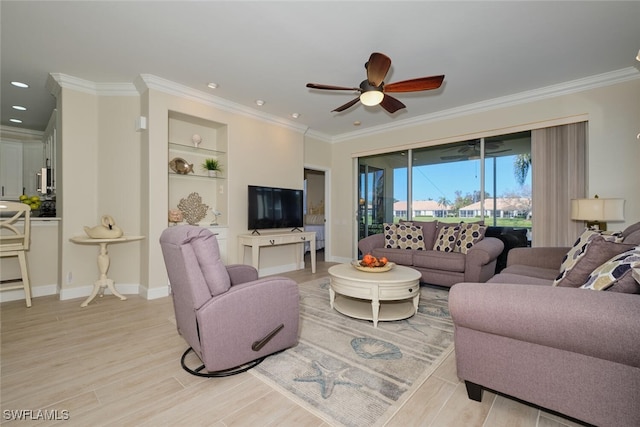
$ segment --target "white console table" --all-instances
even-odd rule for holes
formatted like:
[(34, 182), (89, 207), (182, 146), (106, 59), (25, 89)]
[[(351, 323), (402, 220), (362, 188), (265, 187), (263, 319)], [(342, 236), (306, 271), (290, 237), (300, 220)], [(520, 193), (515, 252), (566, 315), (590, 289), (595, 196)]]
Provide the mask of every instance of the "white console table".
[(252, 249), (252, 263), (253, 267), (259, 270), (259, 261), (260, 247), (293, 244), (299, 245), (296, 251), (296, 266), (299, 266), (304, 253), (304, 243), (309, 241), (311, 259), (312, 273), (316, 272), (316, 232), (299, 232), (293, 231), (291, 232), (264, 232), (260, 234), (243, 234), (238, 236), (239, 242), (239, 255), (238, 259), (244, 263), (244, 258), (245, 246), (250, 246)]

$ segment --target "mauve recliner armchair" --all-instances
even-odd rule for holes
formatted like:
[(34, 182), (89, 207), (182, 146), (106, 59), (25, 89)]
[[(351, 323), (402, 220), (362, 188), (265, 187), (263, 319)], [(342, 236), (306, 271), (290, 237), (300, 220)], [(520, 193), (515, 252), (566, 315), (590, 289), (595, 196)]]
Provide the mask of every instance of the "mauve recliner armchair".
[[(204, 376), (226, 376), (245, 371), (261, 362), (266, 356), (296, 345), (298, 341), (299, 307), (299, 293), (297, 283), (291, 279), (280, 277), (258, 279), (258, 272), (251, 266), (238, 264), (226, 266), (222, 263), (216, 236), (207, 229), (195, 226), (183, 225), (168, 228), (161, 235), (160, 242), (170, 283), (178, 331), (191, 347), (182, 355), (182, 368), (195, 375)], [(204, 364), (195, 370), (186, 366), (185, 358), (192, 349)]]

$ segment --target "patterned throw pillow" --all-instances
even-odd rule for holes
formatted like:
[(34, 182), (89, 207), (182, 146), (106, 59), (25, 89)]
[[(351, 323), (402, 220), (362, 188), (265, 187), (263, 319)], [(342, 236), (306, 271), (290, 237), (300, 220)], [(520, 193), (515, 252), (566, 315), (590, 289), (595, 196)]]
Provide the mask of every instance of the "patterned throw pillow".
[(425, 250), (424, 240), (422, 227), (418, 226), (403, 224), (401, 223), (396, 226), (396, 233), (397, 247), (401, 249), (406, 249)]
[(456, 242), (460, 231), (460, 225), (450, 225), (441, 227), (433, 247), (433, 250), (445, 252), (453, 252), (455, 247)]
[(595, 230), (586, 228), (581, 235), (576, 241), (573, 246), (568, 252), (563, 259), (558, 277), (554, 281), (553, 286), (557, 286), (567, 275), (574, 267), (579, 260), (585, 253), (588, 246), (595, 237), (602, 236), (606, 241), (610, 241), (618, 243), (622, 241), (622, 237), (620, 233), (605, 234), (600, 230)]
[(555, 285), (561, 287), (569, 287), (578, 288), (582, 286), (594, 270), (613, 257), (632, 249), (636, 245), (630, 245), (608, 241), (602, 236), (597, 236), (591, 240), (584, 253), (575, 264), (571, 270), (560, 280)]
[(396, 231), (397, 225), (392, 223), (383, 223), (383, 229), (385, 245), (385, 248), (397, 248), (397, 235)]
[(461, 227), (459, 235), (455, 245), (454, 252), (460, 252), (466, 254), (471, 247), (475, 244), (483, 239), (485, 235), (486, 230), (486, 226), (482, 225), (478, 223), (472, 223), (468, 224), (461, 224)]
[(612, 258), (593, 271), (581, 288), (595, 290), (608, 290), (621, 292), (640, 293), (640, 286), (633, 276), (633, 270), (640, 267), (640, 245), (634, 248)]

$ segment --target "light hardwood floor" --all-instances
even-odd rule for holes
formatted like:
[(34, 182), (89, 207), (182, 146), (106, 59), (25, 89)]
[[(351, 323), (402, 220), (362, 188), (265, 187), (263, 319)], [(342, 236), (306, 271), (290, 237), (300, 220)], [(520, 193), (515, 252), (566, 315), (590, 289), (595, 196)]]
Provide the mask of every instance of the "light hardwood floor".
[[(186, 346), (171, 321), (173, 310), (170, 297), (148, 301), (136, 296), (129, 296), (127, 302), (109, 295), (97, 299), (84, 309), (79, 307), (83, 299), (60, 301), (54, 296), (33, 299), (33, 308), (26, 308), (22, 300), (1, 304), (1, 370), (0, 401), (3, 425), (128, 426), (328, 426), (325, 422), (248, 373), (221, 379), (205, 379), (189, 375), (181, 369), (179, 359)], [(577, 424), (503, 397), (485, 392), (482, 404), (469, 400), (464, 387), (456, 376), (455, 357), (452, 353), (387, 425), (400, 427), (415, 426), (533, 426), (544, 427), (573, 426)], [(315, 275), (308, 269), (284, 274), (299, 282), (326, 276), (330, 264), (320, 261)], [(48, 410), (47, 414), (57, 415), (58, 420), (17, 421), (8, 419), (19, 410), (31, 410), (31, 414), (23, 412), (28, 418), (39, 418), (38, 410)]]

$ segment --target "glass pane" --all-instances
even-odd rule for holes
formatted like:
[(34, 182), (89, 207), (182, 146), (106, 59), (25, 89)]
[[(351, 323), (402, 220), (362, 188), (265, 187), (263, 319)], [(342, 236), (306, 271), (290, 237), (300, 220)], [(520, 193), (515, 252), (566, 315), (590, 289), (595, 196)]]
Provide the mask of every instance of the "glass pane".
[(438, 221), (455, 223), (469, 218), (461, 218), (461, 208), (480, 200), (480, 173), (479, 146), (473, 140), (446, 145), (413, 150), (412, 185), (412, 219), (426, 221), (437, 219)]
[(485, 187), (487, 196), (485, 202), (486, 224), (496, 226), (518, 229), (527, 229), (527, 234), (531, 228), (531, 213), (532, 209), (530, 160), (531, 156), (531, 144), (530, 131), (490, 138), (485, 141)]
[(358, 184), (358, 201), (359, 239), (369, 235), (381, 233), (384, 222), (397, 222), (398, 218), (394, 218), (394, 203), (397, 199), (396, 192), (401, 192), (406, 195), (407, 189), (407, 151), (358, 158), (359, 177)]

